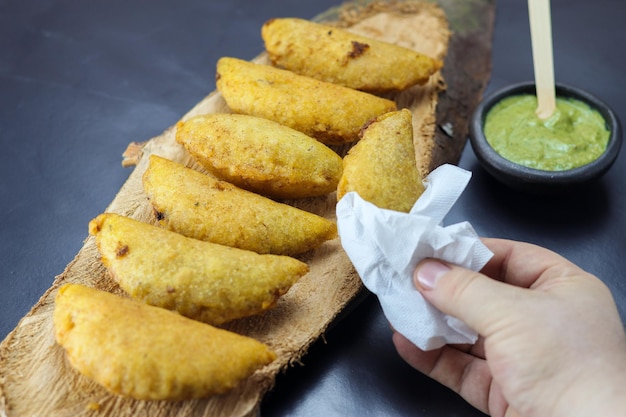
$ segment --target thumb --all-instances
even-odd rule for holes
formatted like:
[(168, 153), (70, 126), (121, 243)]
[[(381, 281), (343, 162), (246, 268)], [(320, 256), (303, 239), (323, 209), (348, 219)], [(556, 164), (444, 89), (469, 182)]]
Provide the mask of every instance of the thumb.
[(429, 259), (420, 263), (416, 269), (414, 276), (414, 284), (427, 301), (444, 313), (455, 317), (461, 320), (480, 334), (487, 337), (489, 328), (504, 312), (509, 311), (523, 289), (492, 279), (478, 272), (472, 271), (458, 266), (446, 264), (436, 260)]

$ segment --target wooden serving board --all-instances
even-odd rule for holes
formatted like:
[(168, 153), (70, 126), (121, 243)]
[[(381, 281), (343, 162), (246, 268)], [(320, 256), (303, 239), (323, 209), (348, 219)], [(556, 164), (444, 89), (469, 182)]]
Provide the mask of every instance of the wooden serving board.
[[(262, 397), (273, 386), (276, 374), (301, 359), (311, 343), (321, 336), (342, 311), (364, 291), (360, 280), (336, 238), (300, 258), (310, 265), (310, 271), (282, 298), (274, 309), (264, 314), (232, 322), (223, 327), (267, 343), (277, 354), (277, 360), (254, 374), (237, 388), (226, 394), (199, 400), (178, 402), (158, 401), (139, 401), (112, 395), (95, 383), (79, 374), (69, 366), (62, 348), (55, 343), (51, 316), (58, 287), (66, 283), (80, 283), (123, 295), (100, 262), (94, 240), (90, 237), (76, 256), (40, 300), (0, 345), (0, 416), (250, 416), (256, 413)], [(494, 0), (441, 0), (437, 3), (421, 3), (406, 1), (351, 2), (320, 15), (317, 19), (373, 37), (406, 46), (446, 60), (444, 69), (425, 86), (412, 88), (393, 97), (399, 106), (411, 109), (414, 116), (415, 143), (420, 169), (424, 175), (443, 163), (457, 163), (466, 140), (469, 115), (480, 99), (490, 74), (491, 38), (494, 14)], [(148, 155), (156, 154), (197, 168), (187, 153), (175, 142), (173, 126), (140, 148), (135, 168), (107, 210), (148, 222), (154, 222), (151, 208), (142, 188), (141, 177), (147, 166)], [(334, 193), (325, 197), (289, 202), (294, 205), (334, 220), (336, 199)], [(230, 111), (220, 94), (214, 91), (186, 114), (183, 119), (199, 114)], [(268, 62), (262, 53), (255, 61)]]

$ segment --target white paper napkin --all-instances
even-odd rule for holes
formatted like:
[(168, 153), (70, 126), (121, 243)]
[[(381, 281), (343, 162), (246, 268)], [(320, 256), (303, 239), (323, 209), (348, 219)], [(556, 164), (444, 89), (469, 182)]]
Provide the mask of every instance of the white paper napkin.
[(394, 329), (402, 334), (422, 350), (434, 349), (449, 343), (472, 343), (476, 341), (477, 333), (456, 318), (445, 315), (428, 303), (414, 287), (412, 277), (416, 265), (425, 258), (436, 258), (477, 271), (483, 267), (493, 254), (484, 246), (469, 223), (465, 222), (443, 227), (442, 221), (463, 191), (471, 178), (471, 173), (455, 166), (446, 164), (434, 170), (424, 181), (426, 189), (408, 214), (380, 208), (364, 200), (355, 192), (348, 193), (337, 203), (337, 223), (342, 245), (367, 288), (377, 295), (385, 315)]

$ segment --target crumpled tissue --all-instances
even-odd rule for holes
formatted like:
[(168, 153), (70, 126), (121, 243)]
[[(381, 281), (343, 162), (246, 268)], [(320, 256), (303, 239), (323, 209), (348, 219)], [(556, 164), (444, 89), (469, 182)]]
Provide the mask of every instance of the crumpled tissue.
[(422, 350), (436, 349), (446, 344), (473, 343), (477, 340), (477, 333), (460, 320), (442, 313), (425, 300), (413, 285), (412, 277), (417, 263), (426, 258), (436, 258), (477, 271), (481, 269), (493, 255), (482, 243), (471, 225), (467, 221), (443, 227), (442, 221), (469, 183), (472, 173), (450, 164), (445, 164), (432, 171), (424, 181), (426, 189), (408, 213), (382, 209), (364, 200), (355, 192), (346, 193), (336, 206), (338, 229), (342, 245), (366, 287), (378, 297), (384, 314), (394, 329), (402, 334)]

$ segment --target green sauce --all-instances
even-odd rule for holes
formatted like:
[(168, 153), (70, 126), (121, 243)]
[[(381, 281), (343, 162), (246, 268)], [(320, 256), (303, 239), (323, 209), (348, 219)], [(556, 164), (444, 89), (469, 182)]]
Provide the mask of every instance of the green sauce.
[(489, 144), (503, 157), (518, 164), (536, 169), (550, 171), (562, 171), (582, 166), (598, 158), (606, 149), (610, 135), (605, 120), (599, 112), (580, 100), (556, 97), (557, 108), (553, 115), (543, 121), (536, 115), (537, 99), (535, 95), (519, 95), (503, 99), (490, 110), (485, 120), (484, 133)]

